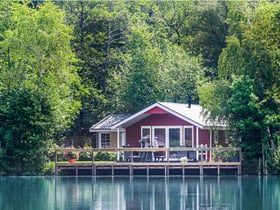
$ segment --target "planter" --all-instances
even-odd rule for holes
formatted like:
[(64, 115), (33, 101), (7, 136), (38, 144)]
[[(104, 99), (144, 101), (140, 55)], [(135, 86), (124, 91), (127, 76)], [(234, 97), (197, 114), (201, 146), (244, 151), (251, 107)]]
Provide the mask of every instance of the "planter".
[(78, 160), (76, 159), (69, 159), (68, 162), (70, 163), (74, 163)]

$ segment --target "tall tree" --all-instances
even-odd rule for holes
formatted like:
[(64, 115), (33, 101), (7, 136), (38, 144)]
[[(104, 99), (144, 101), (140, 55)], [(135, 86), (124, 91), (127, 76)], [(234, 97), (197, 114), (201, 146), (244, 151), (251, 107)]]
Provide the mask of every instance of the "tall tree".
[(123, 99), (126, 105), (126, 112), (132, 113), (138, 111), (146, 106), (151, 104), (158, 100), (160, 96), (159, 87), (159, 66), (161, 62), (160, 59), (161, 59), (159, 49), (151, 43), (152, 38), (152, 34), (148, 32), (145, 26), (139, 26), (139, 25), (131, 28), (130, 40), (128, 44), (128, 52), (126, 64), (123, 66), (124, 72), (126, 72), (124, 84), (122, 88), (123, 93)]
[(103, 117), (110, 112), (116, 107), (114, 96), (114, 91), (111, 86), (110, 82), (113, 75), (119, 70), (119, 66), (123, 63), (123, 56), (125, 49), (124, 45), (126, 38), (127, 22), (128, 20), (125, 2), (107, 1), (109, 2), (99, 1), (70, 1), (66, 2), (56, 2), (67, 11), (67, 23), (74, 26), (74, 39), (72, 42), (72, 46), (79, 60), (80, 61), (76, 64), (79, 68), (79, 74), (82, 79), (82, 83), (86, 88), (86, 93), (83, 98), (83, 106), (72, 133), (74, 135), (80, 135), (81, 128), (89, 127), (91, 123)]
[(162, 96), (162, 100), (166, 101), (187, 103), (190, 96), (194, 102), (198, 103), (198, 99), (197, 88), (201, 79), (204, 78), (204, 72), (205, 68), (203, 68), (201, 63), (201, 58), (188, 55), (182, 48), (181, 46), (173, 46), (167, 40), (165, 52), (162, 52), (163, 63), (161, 64), (162, 68), (160, 72), (160, 79), (161, 77), (160, 86)]
[[(272, 169), (276, 166), (274, 161), (279, 153), (279, 133), (280, 129), (279, 124), (279, 101), (277, 97), (279, 90), (279, 60), (280, 56), (279, 51), (280, 36), (279, 31), (279, 20), (280, 8), (279, 4), (272, 2), (260, 2), (256, 4), (251, 4), (248, 10), (241, 10), (243, 12), (235, 12), (240, 10), (239, 2), (235, 8), (232, 4), (229, 18), (237, 18), (239, 25), (231, 19), (231, 24), (235, 25), (230, 27), (233, 34), (227, 38), (227, 46), (223, 51), (220, 57), (219, 64), (219, 74), (221, 83), (229, 84), (234, 83), (235, 75), (241, 75), (241, 77), (246, 78), (245, 82), (240, 82), (241, 85), (233, 86), (235, 91), (229, 92), (228, 96), (221, 100), (225, 101), (236, 98), (236, 91), (240, 93), (243, 92), (238, 99), (239, 103), (235, 106), (226, 105), (228, 119), (232, 122), (243, 141), (250, 141), (250, 138), (258, 139), (258, 145), (263, 146), (258, 150), (262, 152), (263, 173), (267, 173), (268, 168)], [(256, 154), (255, 158), (259, 157), (258, 152), (250, 143), (243, 149), (247, 150), (251, 148), (250, 152)], [(253, 120), (259, 124), (258, 129), (249, 129), (249, 125), (254, 126), (253, 122), (248, 124), (244, 124), (247, 120)], [(248, 129), (246, 132), (240, 132), (242, 123)], [(234, 114), (239, 106), (245, 109), (239, 111), (239, 115)], [(253, 103), (255, 107), (254, 112), (250, 111)], [(250, 94), (245, 94), (245, 90), (250, 91)], [(207, 107), (207, 102), (203, 104)]]
[(160, 31), (164, 31), (168, 39), (172, 42), (183, 47), (187, 53), (190, 53), (195, 56), (201, 55), (203, 64), (206, 68), (205, 74), (211, 79), (217, 79), (217, 73), (218, 61), (221, 51), (225, 46), (225, 38), (228, 32), (226, 20), (228, 9), (226, 3), (222, 1), (160, 1), (155, 3), (159, 6), (154, 11), (154, 16), (155, 24), (159, 24), (157, 28), (161, 27)]
[[(6, 160), (10, 168), (15, 168), (17, 173), (22, 173), (26, 172), (35, 173), (41, 173), (46, 160), (45, 156), (50, 147), (51, 139), (62, 132), (71, 125), (73, 119), (77, 113), (80, 106), (79, 98), (80, 80), (74, 67), (75, 57), (70, 48), (71, 32), (71, 28), (64, 24), (64, 13), (51, 3), (47, 2), (35, 9), (31, 8), (26, 4), (20, 4), (15, 2), (10, 5), (6, 18), (8, 18), (7, 24), (1, 32), (1, 37), (0, 46), (1, 50), (0, 57), (0, 95), (1, 99), (0, 112), (1, 123), (0, 130), (1, 147), (4, 148)], [(1, 7), (7, 5), (1, 2)]]

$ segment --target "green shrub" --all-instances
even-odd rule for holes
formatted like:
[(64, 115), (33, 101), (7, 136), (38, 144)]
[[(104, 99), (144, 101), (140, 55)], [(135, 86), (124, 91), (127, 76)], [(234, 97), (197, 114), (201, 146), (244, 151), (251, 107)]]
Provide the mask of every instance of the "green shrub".
[(80, 152), (79, 160), (82, 161), (91, 161), (92, 159), (92, 157), (91, 152)]
[(116, 159), (116, 153), (112, 152), (98, 152), (94, 154), (94, 160), (97, 161), (115, 161)]
[(43, 175), (54, 175), (55, 167), (55, 163), (53, 162), (47, 162), (43, 170)]

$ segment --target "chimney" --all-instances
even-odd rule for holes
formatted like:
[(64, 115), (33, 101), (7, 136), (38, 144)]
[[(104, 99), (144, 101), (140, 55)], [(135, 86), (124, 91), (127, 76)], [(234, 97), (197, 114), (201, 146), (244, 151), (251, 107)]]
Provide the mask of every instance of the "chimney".
[(191, 108), (191, 103), (192, 101), (191, 96), (188, 96), (188, 101), (187, 99), (188, 103), (188, 108)]

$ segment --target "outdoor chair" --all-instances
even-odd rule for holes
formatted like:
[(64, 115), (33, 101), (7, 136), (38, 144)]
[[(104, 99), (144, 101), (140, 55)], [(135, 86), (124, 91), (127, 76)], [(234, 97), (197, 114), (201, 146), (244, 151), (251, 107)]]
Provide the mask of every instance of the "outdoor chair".
[(126, 162), (130, 162), (132, 157), (132, 152), (130, 151), (125, 151), (124, 154), (124, 161)]
[(156, 162), (160, 162), (161, 161), (162, 163), (165, 157), (165, 152), (163, 151), (156, 151), (158, 152), (154, 152), (154, 158)]
[[(200, 150), (202, 151), (198, 151), (198, 159), (201, 161), (207, 161), (208, 159), (208, 152), (206, 151)], [(207, 148), (207, 144), (202, 144), (197, 147), (201, 148)]]

